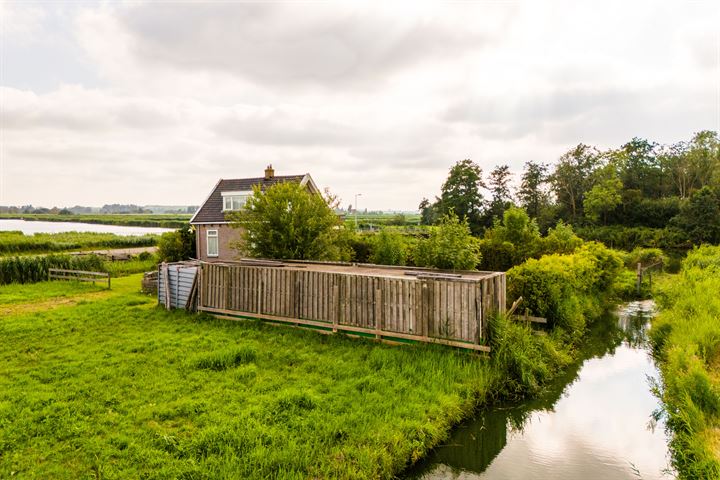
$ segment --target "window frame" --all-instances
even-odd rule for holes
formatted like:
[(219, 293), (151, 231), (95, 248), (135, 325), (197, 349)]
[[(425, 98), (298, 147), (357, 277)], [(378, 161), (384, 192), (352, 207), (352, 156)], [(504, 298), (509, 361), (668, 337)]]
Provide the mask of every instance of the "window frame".
[[(236, 211), (241, 210), (245, 205), (248, 198), (254, 193), (251, 191), (229, 191), (225, 192), (221, 192), (222, 200), (223, 200), (222, 209), (223, 212)], [(241, 205), (236, 208), (235, 202), (238, 201), (236, 197), (244, 197), (244, 200)]]
[[(207, 257), (219, 257), (219, 229), (208, 229), (206, 232), (206, 251)], [(215, 254), (210, 253), (210, 240), (211, 238), (215, 240)]]

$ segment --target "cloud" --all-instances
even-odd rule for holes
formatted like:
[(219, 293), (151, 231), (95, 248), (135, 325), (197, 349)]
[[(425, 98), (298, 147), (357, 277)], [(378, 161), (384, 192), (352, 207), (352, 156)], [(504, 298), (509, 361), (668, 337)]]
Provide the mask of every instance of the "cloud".
[(3, 21), (14, 18), (12, 37), (6, 28), (0, 47), (6, 74), (1, 87), (0, 204), (199, 203), (219, 178), (259, 175), (269, 162), (281, 173), (311, 173), (320, 185), (329, 187), (347, 201), (362, 192), (361, 207), (414, 209), (421, 198), (436, 195), (453, 162), (470, 157), (487, 172), (500, 163), (519, 173), (527, 159), (550, 163), (579, 141), (603, 148), (616, 147), (636, 135), (663, 143), (679, 142), (702, 128), (720, 129), (720, 101), (717, 84), (718, 5), (607, 2), (592, 8), (580, 2), (542, 2), (447, 4), (417, 2), (396, 4), (277, 2), (112, 2), (96, 4), (1, 4)]
[(229, 73), (261, 84), (282, 85), (288, 88), (304, 84), (345, 87), (359, 85), (378, 88), (385, 77), (419, 63), (442, 60), (449, 55), (457, 57), (468, 51), (482, 48), (491, 41), (491, 30), (495, 30), (494, 20), (505, 17), (510, 9), (498, 9), (483, 17), (491, 21), (478, 21), (470, 26), (424, 10), (405, 9), (394, 12), (364, 5), (324, 4), (322, 8), (311, 8), (305, 3), (237, 3), (215, 2), (170, 4), (164, 3), (143, 4), (126, 9), (119, 16), (122, 27), (132, 37), (131, 52), (146, 64), (167, 66), (181, 70), (211, 70)]

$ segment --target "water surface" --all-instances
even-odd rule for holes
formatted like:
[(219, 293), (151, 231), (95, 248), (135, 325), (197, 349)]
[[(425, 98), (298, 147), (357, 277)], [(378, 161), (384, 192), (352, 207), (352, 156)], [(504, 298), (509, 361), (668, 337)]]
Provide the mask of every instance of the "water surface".
[(0, 231), (20, 231), (27, 235), (32, 235), (36, 233), (86, 232), (91, 232), (110, 233), (119, 235), (136, 236), (140, 236), (148, 234), (160, 234), (173, 230), (165, 228), (111, 225), (69, 222), (28, 221), (17, 219), (0, 219)]
[(651, 392), (650, 379), (660, 378), (650, 355), (645, 334), (649, 319), (653, 312), (653, 303), (648, 301), (627, 303), (614, 317), (598, 322), (582, 350), (581, 359), (537, 398), (518, 404), (501, 405), (481, 411), (476, 418), (460, 426), (445, 445), (438, 448), (425, 460), (410, 471), (407, 478), (424, 479), (476, 479), (499, 480), (529, 479), (586, 480), (638, 479), (651, 480), (675, 478), (669, 470), (668, 440), (664, 424), (654, 422), (652, 414), (661, 406)]

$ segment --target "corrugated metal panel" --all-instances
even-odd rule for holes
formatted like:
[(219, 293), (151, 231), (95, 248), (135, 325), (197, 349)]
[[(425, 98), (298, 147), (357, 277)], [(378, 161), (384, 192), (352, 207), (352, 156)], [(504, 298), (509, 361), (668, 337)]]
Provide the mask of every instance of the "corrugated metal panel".
[[(184, 264), (169, 264), (167, 267), (170, 302), (171, 308), (184, 308), (192, 291), (192, 287), (197, 273), (197, 266)], [(165, 305), (165, 273), (162, 267), (159, 269), (158, 282), (158, 303)]]

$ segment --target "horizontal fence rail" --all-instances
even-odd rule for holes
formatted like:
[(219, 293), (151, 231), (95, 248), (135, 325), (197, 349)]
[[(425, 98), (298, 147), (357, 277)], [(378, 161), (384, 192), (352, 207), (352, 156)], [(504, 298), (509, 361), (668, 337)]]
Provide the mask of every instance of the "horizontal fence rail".
[(109, 273), (105, 272), (97, 272), (77, 270), (71, 270), (50, 268), (48, 271), (48, 280), (68, 280), (94, 283), (99, 281), (103, 282), (107, 282), (107, 288), (111, 289), (111, 277)]
[(495, 272), (479, 278), (469, 279), (450, 276), (417, 275), (401, 277), (281, 268), (257, 265), (216, 264), (202, 263), (198, 270), (198, 310), (229, 317), (249, 317), (325, 329), (373, 336), (379, 339), (397, 339), (449, 345), (476, 350), (487, 351), (487, 320), (493, 312), (505, 310), (505, 273)]

